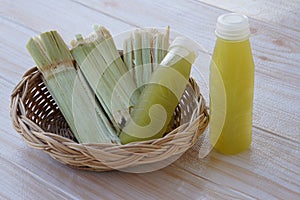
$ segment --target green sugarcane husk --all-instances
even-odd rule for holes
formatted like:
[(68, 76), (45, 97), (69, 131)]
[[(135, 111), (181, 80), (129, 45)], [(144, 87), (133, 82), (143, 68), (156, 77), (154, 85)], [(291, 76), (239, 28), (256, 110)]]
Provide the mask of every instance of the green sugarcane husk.
[(108, 116), (117, 130), (121, 129), (124, 123), (129, 117), (129, 108), (134, 105), (139, 94), (134, 92), (136, 89), (134, 82), (129, 74), (126, 66), (122, 60), (109, 32), (103, 27), (94, 26), (95, 32), (89, 38), (85, 38), (83, 42), (81, 37), (77, 44), (73, 42), (74, 47), (71, 51), (73, 56), (96, 95)]
[(31, 38), (27, 45), (27, 48), (36, 63), (39, 70), (42, 73), (44, 82), (70, 127), (78, 142), (83, 143), (120, 143), (119, 139), (116, 134), (116, 130), (111, 126), (98, 102), (94, 100), (94, 95), (79, 70), (78, 74), (74, 65), (73, 58), (67, 46), (56, 31), (49, 31), (51, 32), (42, 33), (39, 37)]

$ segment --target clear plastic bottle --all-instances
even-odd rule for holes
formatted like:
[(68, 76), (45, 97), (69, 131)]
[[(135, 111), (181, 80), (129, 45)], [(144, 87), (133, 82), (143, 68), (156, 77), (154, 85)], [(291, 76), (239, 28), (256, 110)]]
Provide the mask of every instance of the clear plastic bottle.
[(248, 19), (246, 16), (235, 13), (220, 15), (217, 22), (216, 33), (217, 38), (210, 68), (210, 141), (214, 148), (220, 152), (226, 154), (236, 154), (250, 147), (252, 136), (252, 116), (253, 104), (254, 82), (254, 64), (249, 39), (250, 33)]

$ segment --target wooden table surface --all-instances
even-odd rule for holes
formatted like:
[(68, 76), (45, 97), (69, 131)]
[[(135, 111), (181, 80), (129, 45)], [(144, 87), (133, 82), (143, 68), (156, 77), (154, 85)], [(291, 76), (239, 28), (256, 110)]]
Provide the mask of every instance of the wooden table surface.
[[(0, 16), (0, 39), (1, 43), (0, 78), (0, 199), (170, 199), (300, 199), (300, 0), (295, 0), (177, 0), (149, 1), (143, 0), (113, 1), (79, 0), (29, 0), (0, 0)], [(28, 147), (22, 139), (12, 127), (9, 112), (10, 95), (13, 89), (21, 79), (22, 74), (35, 64), (24, 47), (30, 37), (52, 29), (58, 30), (66, 41), (70, 41), (77, 33), (87, 34), (91, 31), (93, 23), (106, 26), (113, 34), (138, 27), (165, 27), (170, 24), (172, 30), (178, 31), (200, 43), (211, 53), (215, 42), (214, 30), (217, 16), (231, 11), (240, 12), (249, 16), (252, 36), (251, 41), (255, 64), (255, 96), (254, 101), (253, 140), (251, 149), (235, 156), (226, 156), (213, 151), (203, 158), (199, 157), (198, 148), (193, 147), (174, 163), (158, 171), (142, 174), (132, 174), (118, 171), (99, 173), (74, 170), (59, 163), (43, 152)]]

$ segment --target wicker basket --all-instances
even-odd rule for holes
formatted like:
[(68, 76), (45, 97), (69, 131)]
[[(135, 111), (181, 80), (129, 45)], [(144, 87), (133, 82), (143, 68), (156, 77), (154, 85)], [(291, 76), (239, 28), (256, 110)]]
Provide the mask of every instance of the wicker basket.
[(29, 146), (38, 149), (42, 149), (52, 157), (62, 163), (72, 167), (86, 170), (101, 171), (107, 171), (117, 169), (136, 169), (140, 166), (154, 166), (165, 161), (171, 163), (195, 143), (208, 125), (208, 112), (203, 98), (195, 81), (191, 78), (183, 96), (174, 114), (174, 121), (173, 130), (167, 134), (162, 138), (148, 141), (131, 143), (126, 145), (108, 144), (79, 144), (70, 130), (63, 116), (49, 93), (42, 80), (40, 72), (36, 68), (32, 68), (24, 74), (23, 78), (13, 91), (11, 97), (10, 113), (12, 118), (14, 128), (22, 136)]

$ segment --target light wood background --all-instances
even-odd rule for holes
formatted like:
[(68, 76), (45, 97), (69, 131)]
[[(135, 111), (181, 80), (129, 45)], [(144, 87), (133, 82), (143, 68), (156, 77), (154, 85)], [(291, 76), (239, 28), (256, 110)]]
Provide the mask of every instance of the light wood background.
[[(29, 0), (0, 0), (0, 43), (1, 47), (0, 72), (0, 199), (169, 199), (300, 199), (300, 0), (173, 0), (129, 0), (125, 1), (69, 0)], [(251, 26), (251, 42), (256, 66), (253, 132), (253, 142), (250, 150), (234, 156), (225, 156), (213, 151), (204, 158), (199, 158), (198, 147), (192, 148), (173, 164), (161, 170), (145, 174), (131, 174), (117, 171), (102, 173), (80, 171), (71, 169), (57, 162), (41, 151), (29, 148), (12, 127), (9, 115), (10, 94), (14, 87), (20, 80), (23, 73), (35, 64), (24, 47), (30, 37), (52, 29), (58, 30), (66, 41), (70, 41), (76, 33), (88, 34), (92, 29), (92, 25), (97, 23), (105, 26), (114, 34), (138, 27), (163, 27), (170, 25), (172, 30), (178, 31), (202, 44), (211, 54), (213, 50), (215, 39), (214, 31), (216, 20), (219, 15), (230, 11), (239, 12), (249, 15)]]

